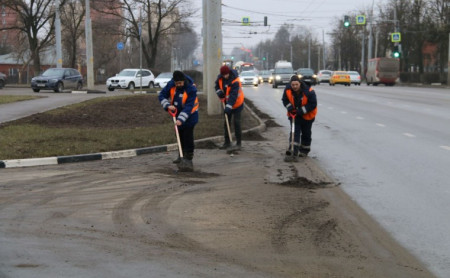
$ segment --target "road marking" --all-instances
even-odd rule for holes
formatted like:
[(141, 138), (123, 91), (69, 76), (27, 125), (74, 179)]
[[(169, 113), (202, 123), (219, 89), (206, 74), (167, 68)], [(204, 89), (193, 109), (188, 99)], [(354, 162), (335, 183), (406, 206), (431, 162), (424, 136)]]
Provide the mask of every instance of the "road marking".
[(410, 138), (417, 137), (415, 135), (408, 133), (404, 133), (402, 134), (408, 137), (412, 137)]
[(359, 120), (364, 120), (364, 118), (359, 116), (355, 118)]
[(377, 126), (381, 127), (385, 127), (385, 125), (380, 123), (376, 123)]
[(442, 148), (448, 151), (450, 151), (450, 146), (439, 146)]

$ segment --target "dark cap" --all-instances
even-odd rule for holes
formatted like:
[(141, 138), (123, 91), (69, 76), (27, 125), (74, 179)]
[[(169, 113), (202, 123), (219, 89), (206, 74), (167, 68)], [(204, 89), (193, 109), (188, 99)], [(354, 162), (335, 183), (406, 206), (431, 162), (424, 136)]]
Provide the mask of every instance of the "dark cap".
[(230, 68), (227, 66), (225, 65), (220, 68), (220, 73), (221, 75), (225, 75), (230, 73)]
[(177, 70), (173, 72), (173, 79), (175, 82), (178, 81), (184, 81), (185, 79), (185, 74), (184, 76), (183, 72)]

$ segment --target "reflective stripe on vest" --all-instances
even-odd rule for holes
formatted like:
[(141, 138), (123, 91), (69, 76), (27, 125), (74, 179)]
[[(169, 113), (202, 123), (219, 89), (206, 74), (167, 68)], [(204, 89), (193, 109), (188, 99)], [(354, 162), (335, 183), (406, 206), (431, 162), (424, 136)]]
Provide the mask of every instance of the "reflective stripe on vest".
[[(197, 111), (198, 111), (199, 105), (198, 97), (196, 97), (194, 104), (194, 106), (192, 110), (191, 109), (191, 114), (192, 114)], [(176, 93), (176, 87), (172, 87), (170, 91), (171, 104), (173, 105), (174, 101), (175, 91)], [(185, 90), (184, 94), (183, 92), (182, 103), (182, 107), (184, 107), (187, 99), (188, 95)]]
[[(239, 86), (238, 95), (235, 103), (232, 108), (235, 109), (239, 107), (243, 104), (244, 100), (244, 95), (241, 83), (238, 77), (231, 82), (231, 84), (238, 82)], [(231, 86), (227, 86), (226, 95), (226, 100), (228, 101), (231, 88)], [(223, 91), (223, 78), (220, 78), (219, 81), (219, 86), (222, 91)]]
[[(304, 114), (301, 116), (306, 120), (310, 120), (314, 119), (317, 113), (317, 107), (311, 111)], [(286, 92), (287, 98), (294, 108), (295, 106), (294, 96), (291, 89), (287, 89)], [(306, 95), (302, 92), (303, 95), (302, 100), (301, 106), (303, 107), (304, 106), (308, 103), (308, 99)], [(312, 91), (312, 88), (310, 88), (309, 91)], [(289, 113), (287, 113), (288, 115), (289, 117)]]

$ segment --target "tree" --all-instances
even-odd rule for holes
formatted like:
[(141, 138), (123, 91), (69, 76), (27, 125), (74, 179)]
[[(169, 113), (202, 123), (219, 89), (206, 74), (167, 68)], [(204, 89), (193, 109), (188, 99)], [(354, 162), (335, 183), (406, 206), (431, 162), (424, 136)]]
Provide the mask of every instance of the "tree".
[[(158, 0), (154, 1), (148, 0), (123, 0), (119, 4), (114, 0), (96, 0), (97, 11), (101, 13), (113, 15), (117, 17), (123, 21), (125, 25), (123, 32), (123, 36), (132, 38), (137, 42), (141, 41), (139, 31), (141, 25), (142, 35), (142, 53), (148, 67), (151, 68), (155, 67), (159, 49), (159, 45), (162, 39), (173, 36), (176, 32), (186, 26), (185, 19), (194, 14), (187, 6), (188, 0)], [(120, 5), (119, 9), (117, 5)]]
[[(17, 30), (22, 34), (23, 34), (28, 46), (31, 56), (30, 58), (33, 62), (34, 73), (39, 73), (41, 69), (40, 54), (50, 43), (54, 37), (54, 27), (55, 17), (53, 4), (54, 0), (31, 0), (27, 2), (19, 0), (3, 0), (2, 5), (9, 8), (18, 15), (18, 22), (13, 26), (1, 29), (0, 30)], [(65, 1), (61, 1), (61, 5), (64, 5)]]
[(61, 11), (60, 15), (63, 28), (62, 37), (63, 35), (62, 43), (64, 51), (62, 52), (66, 54), (68, 63), (66, 64), (70, 67), (75, 68), (77, 67), (77, 63), (79, 44), (80, 39), (84, 33), (84, 26), (85, 8), (84, 1), (68, 1), (67, 4), (61, 7)]

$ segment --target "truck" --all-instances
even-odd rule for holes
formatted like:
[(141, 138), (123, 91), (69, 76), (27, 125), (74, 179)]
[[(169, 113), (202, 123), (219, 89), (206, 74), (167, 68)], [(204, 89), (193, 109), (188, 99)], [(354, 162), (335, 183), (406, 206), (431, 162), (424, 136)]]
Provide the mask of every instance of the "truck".
[(289, 84), (291, 78), (295, 73), (292, 66), (292, 63), (284, 60), (281, 60), (275, 63), (275, 65), (274, 70), (272, 74), (273, 78), (272, 87), (276, 88), (280, 85), (284, 85)]
[(384, 84), (387, 86), (394, 86), (399, 76), (399, 72), (400, 62), (398, 58), (379, 57), (377, 58), (369, 59), (368, 64), (366, 75), (366, 81), (367, 85), (372, 85), (376, 86), (379, 84)]

